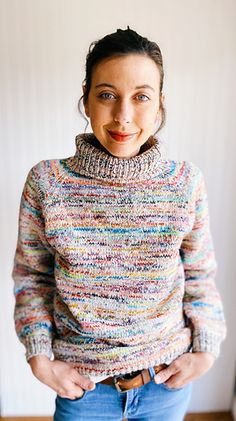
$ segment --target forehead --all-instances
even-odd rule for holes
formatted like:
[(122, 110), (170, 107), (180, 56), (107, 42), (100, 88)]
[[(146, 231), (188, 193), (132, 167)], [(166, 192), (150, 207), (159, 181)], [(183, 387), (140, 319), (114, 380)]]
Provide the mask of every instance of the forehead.
[(105, 59), (96, 65), (93, 70), (92, 79), (92, 85), (96, 85), (100, 83), (105, 83), (127, 84), (131, 86), (135, 84), (136, 85), (152, 84), (154, 87), (159, 84), (160, 79), (160, 75), (159, 70), (156, 64), (152, 59), (145, 55), (139, 54), (130, 54), (125, 56), (118, 56), (112, 57)]

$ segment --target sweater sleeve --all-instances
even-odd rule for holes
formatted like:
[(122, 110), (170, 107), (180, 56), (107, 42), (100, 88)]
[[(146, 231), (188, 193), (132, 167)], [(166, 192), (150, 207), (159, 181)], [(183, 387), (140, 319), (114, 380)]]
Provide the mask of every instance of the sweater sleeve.
[(213, 243), (210, 228), (207, 194), (203, 175), (199, 169), (197, 169), (197, 178), (195, 193), (195, 218), (192, 230), (184, 238), (181, 245), (180, 253), (184, 268), (185, 278), (185, 291), (183, 303), (184, 313), (192, 330), (192, 352), (209, 352), (216, 358), (219, 354), (220, 345), (226, 334), (226, 327), (222, 303), (220, 295), (215, 283), (215, 276), (217, 268), (217, 264), (215, 258)]
[(54, 276), (54, 257), (53, 252), (45, 239), (44, 226), (39, 189), (37, 184), (39, 177), (37, 174), (36, 166), (30, 171), (25, 184), (21, 199), (19, 219), (19, 228), (17, 245), (12, 276), (14, 280), (15, 308), (14, 314), (16, 331), (19, 338), (26, 348), (26, 356), (27, 360), (36, 355), (43, 354), (51, 358), (52, 354), (51, 349), (51, 344), (54, 332), (53, 317), (53, 300), (55, 287)]

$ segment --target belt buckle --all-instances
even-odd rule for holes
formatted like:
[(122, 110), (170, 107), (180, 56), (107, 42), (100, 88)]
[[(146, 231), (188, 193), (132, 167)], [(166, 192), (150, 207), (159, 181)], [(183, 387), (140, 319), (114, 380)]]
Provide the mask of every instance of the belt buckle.
[(119, 376), (114, 376), (114, 385), (116, 389), (119, 393), (124, 393), (128, 390), (126, 389), (127, 390), (122, 390), (118, 382), (121, 377)]

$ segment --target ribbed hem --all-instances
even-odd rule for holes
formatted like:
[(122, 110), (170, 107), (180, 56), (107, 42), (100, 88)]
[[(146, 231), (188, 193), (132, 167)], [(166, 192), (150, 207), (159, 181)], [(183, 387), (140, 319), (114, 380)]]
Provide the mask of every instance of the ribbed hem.
[(218, 335), (216, 335), (211, 332), (204, 331), (200, 331), (196, 333), (195, 332), (193, 339), (192, 351), (195, 352), (207, 352), (211, 353), (216, 359), (219, 355), (220, 351), (220, 344), (222, 340), (222, 336), (220, 339)]
[(50, 337), (46, 336), (30, 336), (25, 339), (24, 344), (26, 348), (26, 357), (27, 361), (32, 357), (38, 355), (45, 355), (50, 359), (51, 359), (53, 354), (52, 351), (52, 342)]
[(169, 364), (175, 359), (184, 353), (189, 352), (191, 345), (189, 335), (183, 337), (181, 342), (177, 346), (170, 343), (169, 346), (164, 347), (160, 345), (155, 347), (155, 344), (148, 346), (140, 351), (134, 352), (133, 347), (121, 347), (119, 350), (110, 348), (105, 350), (102, 349), (103, 345), (97, 343), (97, 348), (92, 350), (85, 346), (69, 344), (62, 340), (55, 340), (53, 344), (53, 352), (55, 359), (71, 363), (76, 367), (81, 374), (86, 375), (98, 376), (102, 375), (111, 376), (125, 374), (135, 371), (146, 369), (150, 367), (164, 363)]

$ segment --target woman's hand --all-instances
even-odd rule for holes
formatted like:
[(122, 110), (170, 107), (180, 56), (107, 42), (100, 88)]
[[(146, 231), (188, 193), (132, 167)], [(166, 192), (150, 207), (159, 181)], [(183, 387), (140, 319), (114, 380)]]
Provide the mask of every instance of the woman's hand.
[(93, 390), (95, 387), (95, 383), (94, 383), (86, 377), (78, 373), (78, 372), (73, 366), (73, 364), (60, 361), (56, 360), (53, 361), (49, 360), (47, 356), (43, 355), (39, 355), (31, 358), (29, 361), (30, 366), (33, 373), (40, 381), (47, 385), (55, 391), (60, 397), (72, 399), (78, 398), (82, 396), (85, 390)]
[(184, 386), (193, 380), (196, 379), (207, 372), (210, 369), (214, 362), (214, 358), (212, 354), (205, 352), (194, 352), (192, 353), (186, 353), (182, 355), (175, 360), (166, 368), (160, 371), (154, 378), (154, 380), (157, 384), (164, 383), (171, 388), (179, 388)]

